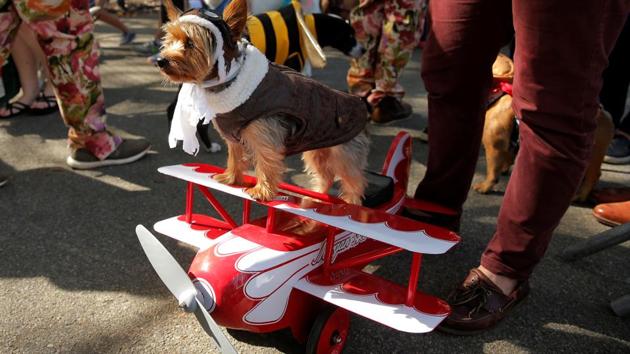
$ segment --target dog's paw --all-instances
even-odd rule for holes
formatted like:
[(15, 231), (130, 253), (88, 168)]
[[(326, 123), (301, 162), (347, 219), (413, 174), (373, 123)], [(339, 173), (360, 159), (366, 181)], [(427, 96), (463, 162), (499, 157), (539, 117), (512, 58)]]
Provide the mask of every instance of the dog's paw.
[(355, 196), (345, 196), (343, 195), (339, 197), (347, 203), (350, 204), (358, 205), (362, 205), (362, 201), (361, 197)]
[(473, 185), (473, 189), (477, 192), (483, 194), (488, 194), (492, 189), (492, 187), (496, 184), (494, 183), (485, 181)]
[(213, 176), (213, 179), (221, 183), (231, 185), (240, 185), (244, 182), (243, 181), (242, 175), (240, 175), (232, 173), (221, 173), (223, 174), (218, 174)]
[(254, 187), (246, 189), (246, 193), (247, 193), (253, 198), (260, 201), (270, 201), (275, 197), (276, 193), (271, 189), (265, 186), (258, 185), (254, 186)]

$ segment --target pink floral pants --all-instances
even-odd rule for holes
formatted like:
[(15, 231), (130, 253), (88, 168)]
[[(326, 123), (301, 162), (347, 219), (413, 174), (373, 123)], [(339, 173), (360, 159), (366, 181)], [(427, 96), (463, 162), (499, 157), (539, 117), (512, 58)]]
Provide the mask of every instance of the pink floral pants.
[(122, 139), (108, 132), (105, 122), (105, 109), (103, 92), (100, 81), (98, 48), (93, 33), (93, 23), (89, 13), (88, 0), (0, 0), (0, 73), (9, 55), (11, 43), (22, 20), (37, 34), (39, 42), (48, 60), (48, 67), (64, 122), (69, 128), (68, 136), (71, 148), (86, 148), (99, 159), (104, 159), (120, 145)]
[(399, 75), (410, 59), (413, 49), (419, 45), (421, 30), (420, 26), (421, 0), (361, 0), (359, 6), (351, 10), (350, 21), (356, 33), (356, 37), (366, 50), (365, 54), (352, 61), (347, 77), (348, 86), (351, 93), (367, 98), (370, 103), (375, 104), (384, 96), (393, 96), (401, 99), (405, 92), (398, 80)]

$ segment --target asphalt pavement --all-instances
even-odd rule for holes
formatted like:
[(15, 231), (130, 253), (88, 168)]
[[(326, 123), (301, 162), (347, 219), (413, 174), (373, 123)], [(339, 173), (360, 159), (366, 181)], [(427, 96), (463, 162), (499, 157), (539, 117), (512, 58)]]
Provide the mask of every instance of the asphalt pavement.
[[(183, 212), (185, 184), (155, 171), (161, 166), (189, 162), (225, 163), (225, 153), (201, 153), (195, 157), (168, 147), (165, 108), (175, 95), (176, 87), (163, 81), (157, 70), (130, 47), (118, 48), (119, 33), (100, 24), (97, 29), (102, 51), (102, 74), (110, 126), (126, 136), (143, 136), (154, 144), (150, 155), (135, 164), (76, 172), (65, 165), (67, 132), (58, 114), (40, 117), (25, 116), (0, 122), (0, 172), (11, 175), (9, 184), (0, 189), (0, 353), (215, 353), (215, 347), (192, 316), (181, 312), (173, 298), (154, 273), (137, 242), (134, 229), (137, 224), (147, 225)], [(571, 206), (556, 230), (546, 256), (531, 279), (532, 292), (528, 299), (495, 329), (476, 336), (458, 337), (435, 333), (420, 335), (401, 333), (355, 315), (345, 353), (626, 353), (630, 352), (630, 320), (618, 318), (609, 309), (608, 302), (630, 292), (630, 244), (626, 243), (570, 264), (558, 259), (563, 249), (608, 228), (595, 222), (589, 207)], [(461, 244), (445, 255), (425, 257), (419, 286), (423, 291), (443, 297), (466, 276), (468, 269), (477, 265), (480, 255), (493, 232), (507, 178), (502, 179), (495, 194), (481, 195), (471, 192), (465, 206)], [(426, 94), (420, 77), (419, 51), (403, 74), (402, 83), (408, 91), (406, 99), (415, 109), (411, 119), (388, 126), (371, 126), (371, 168), (379, 170), (392, 137), (403, 128), (416, 137), (426, 124), (427, 110)], [(228, 331), (238, 350), (244, 353), (301, 352), (301, 348), (285, 333), (260, 335)], [(348, 59), (330, 50), (328, 67), (314, 72), (314, 77), (335, 88), (344, 89)], [(404, 284), (411, 256), (400, 254), (373, 263), (369, 271)], [(426, 169), (427, 146), (414, 138), (412, 174), (408, 191), (412, 191)], [(136, 44), (149, 40), (156, 26), (155, 13), (124, 20), (139, 33)], [(604, 164), (601, 185), (613, 186), (628, 185), (630, 168)], [(162, 240), (184, 265), (191, 261), (194, 251), (162, 236)], [(287, 179), (299, 184), (307, 181), (298, 158), (290, 158)], [(221, 198), (232, 213), (241, 210), (237, 199)], [(485, 172), (485, 162), (481, 153), (474, 181), (480, 180)]]

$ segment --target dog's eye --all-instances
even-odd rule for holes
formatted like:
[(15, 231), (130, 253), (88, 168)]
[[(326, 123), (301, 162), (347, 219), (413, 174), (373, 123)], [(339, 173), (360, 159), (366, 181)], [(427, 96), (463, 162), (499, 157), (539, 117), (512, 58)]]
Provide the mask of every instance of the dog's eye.
[(192, 40), (191, 39), (187, 39), (185, 43), (185, 47), (188, 49), (190, 49), (194, 48), (194, 44)]

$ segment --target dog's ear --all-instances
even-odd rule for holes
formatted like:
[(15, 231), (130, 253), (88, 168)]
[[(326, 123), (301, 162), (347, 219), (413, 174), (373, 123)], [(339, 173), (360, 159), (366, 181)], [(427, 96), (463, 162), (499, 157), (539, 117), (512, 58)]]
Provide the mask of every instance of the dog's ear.
[(175, 6), (172, 1), (173, 0), (164, 0), (163, 2), (167, 12), (167, 16), (169, 20), (170, 21), (174, 21), (178, 19), (182, 12), (182, 11)]
[(248, 15), (247, 0), (232, 0), (229, 4), (225, 9), (223, 15), (224, 19), (231, 31), (233, 38), (236, 40), (240, 39), (245, 27)]

